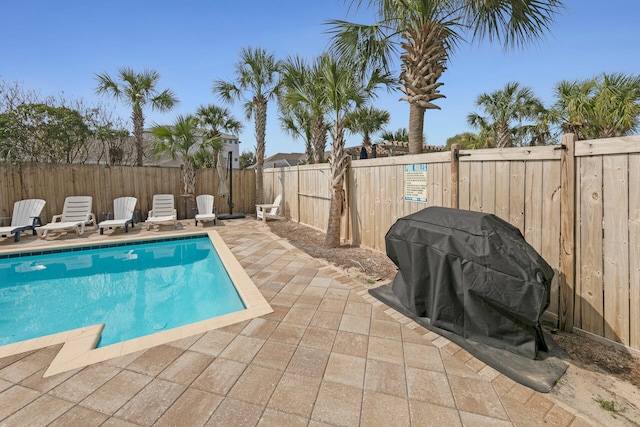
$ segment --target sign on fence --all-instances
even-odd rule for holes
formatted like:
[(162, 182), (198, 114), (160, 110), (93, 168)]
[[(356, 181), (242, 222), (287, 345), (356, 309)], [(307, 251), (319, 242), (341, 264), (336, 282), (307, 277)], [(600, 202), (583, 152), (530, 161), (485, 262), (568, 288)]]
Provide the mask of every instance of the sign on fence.
[(404, 166), (404, 198), (407, 201), (422, 202), (428, 202), (427, 193), (427, 176), (428, 164), (413, 164)]

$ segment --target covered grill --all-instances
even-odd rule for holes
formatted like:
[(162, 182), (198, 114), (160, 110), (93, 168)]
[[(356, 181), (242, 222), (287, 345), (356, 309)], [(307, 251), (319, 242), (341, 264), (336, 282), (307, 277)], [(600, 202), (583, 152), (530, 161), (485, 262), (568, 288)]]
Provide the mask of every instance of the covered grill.
[(538, 319), (550, 304), (550, 286), (554, 272), (541, 256), (527, 243), (518, 229), (495, 215), (440, 207), (430, 207), (400, 219), (389, 229), (385, 237), (387, 254), (399, 269), (392, 285), (392, 290), (402, 304), (417, 316), (427, 318), (432, 326), (455, 333), (465, 338), (518, 354), (531, 359), (535, 358), (539, 350), (548, 351)]

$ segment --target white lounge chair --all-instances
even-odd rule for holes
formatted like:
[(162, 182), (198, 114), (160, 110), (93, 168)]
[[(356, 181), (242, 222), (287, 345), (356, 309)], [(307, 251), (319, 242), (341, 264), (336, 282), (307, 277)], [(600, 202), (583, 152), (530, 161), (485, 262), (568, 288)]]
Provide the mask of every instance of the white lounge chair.
[(92, 196), (68, 196), (65, 200), (62, 214), (53, 216), (52, 221), (42, 227), (36, 228), (40, 237), (45, 238), (50, 231), (56, 231), (75, 230), (76, 234), (82, 235), (86, 225), (92, 225), (97, 226), (95, 216), (92, 212)]
[[(136, 197), (122, 197), (114, 199), (114, 204), (113, 219), (108, 218), (98, 224), (100, 230), (100, 234), (103, 234), (104, 229), (111, 229), (121, 227), (125, 227), (125, 233), (127, 233), (129, 226), (134, 227), (134, 211), (137, 201)], [(111, 214), (110, 211), (107, 215)]]
[(173, 194), (158, 194), (153, 196), (152, 206), (152, 210), (150, 210), (146, 222), (146, 229), (149, 230), (152, 224), (156, 224), (172, 222), (177, 229), (177, 212), (175, 208), (175, 203)]
[(196, 197), (197, 211), (195, 215), (195, 226), (197, 226), (199, 221), (204, 222), (209, 221), (213, 221), (214, 225), (216, 224), (216, 214), (214, 204), (214, 195), (203, 194)]
[[(13, 213), (11, 219), (11, 225), (0, 227), (0, 234), (3, 238), (13, 233), (14, 237), (14, 242), (19, 242), (20, 238), (21, 232), (31, 230), (35, 236), (36, 234), (36, 225), (42, 226), (42, 222), (40, 216), (46, 202), (40, 199), (27, 199), (14, 202)], [(6, 218), (0, 218), (0, 220), (9, 219), (8, 217)]]
[(281, 218), (277, 214), (278, 209), (282, 198), (283, 197), (279, 194), (274, 200), (273, 204), (256, 204), (256, 213), (257, 219), (262, 219), (266, 223), (267, 218), (277, 218), (275, 219)]

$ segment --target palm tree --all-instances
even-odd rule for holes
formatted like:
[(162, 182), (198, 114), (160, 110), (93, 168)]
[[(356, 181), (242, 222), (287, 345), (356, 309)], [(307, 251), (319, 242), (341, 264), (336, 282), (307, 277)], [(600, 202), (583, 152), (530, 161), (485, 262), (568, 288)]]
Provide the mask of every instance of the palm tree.
[(390, 118), (389, 111), (377, 109), (371, 106), (357, 109), (346, 117), (345, 127), (353, 133), (359, 133), (363, 135), (363, 141), (362, 145), (365, 147), (371, 147), (371, 134), (375, 133), (383, 129), (384, 125), (388, 123)]
[(423, 140), (424, 112), (428, 109), (440, 109), (432, 102), (445, 96), (439, 91), (443, 83), (439, 81), (447, 66), (450, 55), (463, 39), (465, 33), (470, 34), (472, 39), (481, 40), (486, 37), (489, 41), (497, 40), (506, 47), (521, 46), (542, 36), (547, 30), (558, 10), (562, 8), (561, 0), (495, 0), (491, 1), (461, 0), (352, 0), (351, 4), (357, 8), (366, 2), (375, 12), (380, 21), (372, 25), (365, 25), (337, 20), (330, 21), (334, 52), (341, 57), (345, 57), (359, 65), (388, 68), (394, 55), (400, 50), (401, 71), (399, 77), (403, 98), (410, 105), (409, 124), (409, 150), (411, 154), (422, 152)]
[(280, 84), (279, 74), (281, 67), (281, 62), (276, 60), (274, 55), (263, 49), (250, 47), (242, 49), (239, 60), (235, 66), (236, 82), (229, 82), (221, 80), (215, 80), (213, 87), (213, 92), (226, 102), (232, 102), (243, 99), (245, 112), (248, 119), (255, 116), (256, 160), (256, 204), (263, 204), (263, 171), (265, 148), (265, 138), (267, 118), (267, 106), (269, 101), (276, 98), (279, 92)]
[(102, 74), (96, 74), (97, 85), (96, 94), (106, 94), (131, 106), (132, 110), (131, 118), (134, 128), (134, 136), (137, 152), (136, 163), (139, 167), (143, 165), (144, 147), (143, 132), (145, 120), (143, 110), (145, 106), (150, 106), (152, 110), (163, 111), (168, 111), (178, 103), (178, 99), (169, 88), (159, 92), (156, 88), (160, 76), (157, 71), (145, 69), (141, 72), (136, 72), (130, 68), (123, 67), (118, 70), (118, 82), (106, 73)]
[(481, 93), (476, 100), (476, 105), (483, 108), (486, 113), (485, 117), (475, 112), (468, 115), (467, 120), (470, 125), (481, 130), (492, 129), (495, 134), (496, 147), (501, 148), (513, 146), (513, 136), (523, 129), (524, 122), (528, 120), (537, 120), (538, 116), (545, 111), (543, 104), (533, 93), (529, 87), (522, 87), (516, 82), (508, 82), (503, 89), (488, 93)]
[(344, 196), (344, 178), (350, 157), (345, 151), (344, 131), (346, 118), (351, 113), (363, 105), (375, 95), (375, 89), (381, 84), (389, 84), (388, 77), (377, 72), (372, 73), (368, 81), (363, 81), (348, 62), (341, 62), (330, 56), (322, 56), (319, 70), (328, 102), (331, 125), (332, 143), (330, 162), (332, 180), (331, 185), (332, 189), (329, 218), (325, 243), (327, 247), (334, 248), (340, 246), (340, 221), (343, 209)]
[(624, 136), (634, 132), (638, 129), (640, 114), (640, 75), (628, 75), (620, 73), (604, 74), (598, 79), (594, 101), (594, 111), (593, 124), (597, 131), (599, 138), (608, 138), (618, 136)]
[(211, 104), (205, 106), (200, 106), (197, 110), (196, 115), (199, 119), (200, 125), (204, 132), (206, 139), (205, 143), (213, 149), (212, 163), (213, 167), (217, 167), (218, 152), (223, 149), (223, 144), (220, 137), (222, 131), (238, 134), (243, 128), (242, 123), (236, 120), (228, 109)]
[(563, 131), (576, 134), (578, 139), (594, 139), (628, 135), (638, 129), (640, 116), (640, 75), (630, 75), (618, 73), (610, 74), (605, 73), (597, 77), (580, 81), (561, 81), (555, 88), (556, 103), (552, 109), (551, 121), (559, 125)]
[(585, 139), (585, 134), (588, 120), (591, 101), (596, 83), (595, 78), (582, 81), (562, 81), (558, 83), (555, 89), (555, 96), (557, 100), (552, 109), (553, 119), (555, 123), (559, 124), (563, 132), (575, 134), (578, 139)]
[(381, 134), (380, 139), (382, 143), (389, 141), (392, 142), (408, 142), (408, 132), (407, 128), (400, 128), (393, 132), (386, 131)]
[(314, 159), (314, 151), (312, 143), (312, 121), (309, 110), (300, 105), (294, 106), (286, 106), (281, 103), (280, 110), (281, 129), (295, 139), (299, 137), (303, 139), (305, 146), (306, 163), (309, 164), (313, 163)]
[(198, 118), (192, 115), (183, 116), (179, 115), (172, 126), (161, 126), (157, 125), (152, 128), (152, 134), (156, 140), (154, 147), (154, 154), (168, 153), (174, 161), (179, 155), (182, 159), (182, 169), (184, 189), (184, 194), (195, 195), (195, 179), (196, 181), (195, 169), (192, 160), (192, 156), (199, 140), (200, 133), (199, 122)]
[(310, 129), (311, 144), (315, 163), (324, 163), (324, 155), (326, 147), (328, 126), (325, 119), (329, 107), (320, 68), (323, 60), (322, 55), (315, 59), (313, 63), (309, 64), (299, 57), (288, 58), (283, 65), (283, 90), (279, 100), (282, 112), (291, 111), (300, 118), (304, 116), (308, 117)]

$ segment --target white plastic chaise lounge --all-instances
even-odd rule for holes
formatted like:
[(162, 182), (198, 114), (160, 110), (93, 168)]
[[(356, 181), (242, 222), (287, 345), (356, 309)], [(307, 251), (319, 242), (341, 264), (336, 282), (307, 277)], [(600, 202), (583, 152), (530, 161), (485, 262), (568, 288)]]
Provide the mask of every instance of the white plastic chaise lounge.
[[(125, 233), (128, 233), (129, 226), (134, 227), (134, 212), (137, 201), (137, 198), (133, 197), (121, 197), (114, 199), (113, 219), (108, 218), (98, 224), (101, 235), (105, 229), (112, 229), (121, 227), (125, 227)], [(111, 212), (106, 213), (107, 217)]]
[(86, 225), (97, 225), (95, 215), (91, 212), (92, 208), (92, 196), (68, 196), (65, 200), (62, 214), (53, 216), (51, 222), (41, 227), (37, 228), (38, 233), (41, 238), (46, 238), (47, 234), (52, 231), (56, 232), (59, 231), (74, 230), (77, 235), (83, 235)]
[(256, 204), (256, 215), (257, 219), (262, 219), (264, 223), (269, 218), (276, 218), (276, 219), (280, 218), (277, 213), (282, 197), (280, 193), (274, 200), (273, 204)]
[(152, 210), (149, 211), (147, 220), (146, 221), (146, 229), (149, 230), (152, 224), (158, 224), (172, 222), (177, 229), (177, 212), (175, 208), (174, 194), (158, 194), (153, 196), (152, 206)]
[(199, 221), (204, 222), (209, 221), (213, 221), (214, 225), (216, 225), (216, 214), (214, 204), (214, 195), (203, 194), (196, 197), (197, 211), (195, 215), (195, 226), (197, 227)]
[[(36, 235), (36, 225), (42, 226), (42, 223), (40, 215), (46, 203), (43, 199), (26, 199), (14, 202), (13, 213), (11, 219), (11, 225), (0, 227), (0, 236), (6, 237), (12, 234), (14, 235), (14, 242), (19, 242), (21, 233), (24, 231), (32, 231), (33, 235)], [(10, 219), (8, 218), (0, 218), (0, 220), (5, 219)]]

